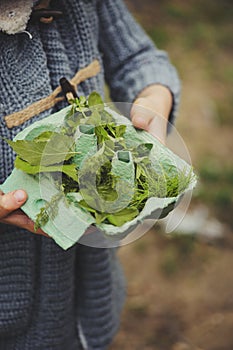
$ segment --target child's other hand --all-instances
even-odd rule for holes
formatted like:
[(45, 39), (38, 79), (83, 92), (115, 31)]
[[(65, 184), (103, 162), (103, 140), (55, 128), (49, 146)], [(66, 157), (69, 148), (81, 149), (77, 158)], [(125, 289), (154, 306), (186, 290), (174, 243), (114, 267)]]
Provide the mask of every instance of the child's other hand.
[(131, 110), (131, 116), (132, 122), (135, 127), (146, 130), (147, 131), (157, 138), (158, 138), (161, 143), (165, 144), (166, 139), (168, 118), (172, 107), (172, 95), (168, 88), (164, 86), (160, 85), (151, 85), (143, 90), (138, 96), (135, 101)]
[(18, 226), (18, 227), (23, 228), (31, 232), (43, 235), (48, 237), (49, 236), (40, 229), (35, 232), (34, 229), (34, 222), (25, 214), (23, 212), (20, 208), (27, 200), (27, 195), (25, 191), (21, 190), (18, 190), (5, 194), (0, 190), (0, 223)]

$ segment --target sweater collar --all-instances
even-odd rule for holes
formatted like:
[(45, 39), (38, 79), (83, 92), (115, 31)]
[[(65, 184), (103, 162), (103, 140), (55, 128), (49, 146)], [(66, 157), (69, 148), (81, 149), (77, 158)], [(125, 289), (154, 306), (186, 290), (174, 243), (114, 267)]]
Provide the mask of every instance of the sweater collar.
[(0, 31), (4, 32), (8, 34), (14, 34), (22, 32), (25, 30), (32, 11), (33, 6), (39, 1), (37, 0), (0, 0)]

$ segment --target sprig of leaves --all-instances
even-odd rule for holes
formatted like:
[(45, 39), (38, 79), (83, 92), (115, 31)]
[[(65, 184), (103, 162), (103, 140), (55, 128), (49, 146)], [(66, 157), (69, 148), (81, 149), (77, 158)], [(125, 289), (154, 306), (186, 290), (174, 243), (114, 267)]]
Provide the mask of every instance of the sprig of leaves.
[(57, 216), (58, 212), (58, 204), (62, 197), (64, 197), (64, 193), (63, 192), (59, 192), (53, 196), (49, 202), (46, 202), (45, 206), (41, 208), (39, 212), (36, 217), (35, 224), (34, 222), (34, 227), (35, 233), (39, 228), (43, 227), (50, 219), (52, 221)]

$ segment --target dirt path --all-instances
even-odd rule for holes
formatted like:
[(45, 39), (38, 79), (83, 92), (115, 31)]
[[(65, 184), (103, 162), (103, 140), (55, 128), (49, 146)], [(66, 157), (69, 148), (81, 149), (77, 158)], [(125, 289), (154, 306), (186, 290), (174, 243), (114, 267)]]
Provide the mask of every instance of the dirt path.
[(233, 345), (233, 335), (232, 331), (233, 317), (233, 281), (231, 267), (233, 263), (233, 256), (232, 252), (233, 242), (228, 246), (227, 240), (216, 246), (187, 238), (167, 239), (156, 230), (148, 233), (142, 238), (136, 242), (120, 249), (120, 257), (125, 269), (128, 282), (128, 297), (119, 334), (110, 350), (195, 350), (199, 349), (206, 350), (231, 350)]

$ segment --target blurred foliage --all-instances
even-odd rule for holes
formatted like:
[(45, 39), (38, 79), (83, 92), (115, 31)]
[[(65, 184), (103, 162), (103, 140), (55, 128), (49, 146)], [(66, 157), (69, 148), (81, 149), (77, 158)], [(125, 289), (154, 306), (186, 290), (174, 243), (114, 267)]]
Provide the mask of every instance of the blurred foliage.
[(233, 98), (232, 94), (233, 72), (233, 65), (232, 61), (233, 45), (232, 37), (233, 27), (233, 4), (231, 0), (224, 0), (220, 2), (219, 0), (193, 0), (186, 2), (179, 0), (162, 0), (156, 1), (156, 5), (152, 0), (144, 0), (143, 4), (139, 1), (127, 0), (128, 3), (139, 21), (143, 26), (149, 35), (159, 48), (167, 50), (178, 69), (182, 79), (186, 77), (183, 69), (185, 59), (190, 60), (197, 58), (200, 62), (206, 74), (206, 78), (213, 82), (213, 86), (217, 84), (222, 93), (217, 93), (214, 88), (213, 97), (215, 100), (219, 124), (227, 124), (232, 125), (233, 121), (232, 114)]
[(229, 167), (223, 169), (219, 163), (212, 159), (207, 158), (202, 161), (202, 164), (199, 169), (199, 173), (201, 177), (204, 181), (206, 181), (214, 183), (219, 183), (219, 182), (231, 185), (233, 185), (233, 166), (227, 166)]
[(171, 277), (177, 273), (178, 273), (184, 269), (184, 265), (189, 261), (191, 261), (191, 257), (192, 253), (195, 253), (196, 237), (193, 235), (186, 235), (177, 233), (172, 235), (172, 239), (166, 245), (163, 256), (160, 262), (160, 268), (162, 273), (167, 277)]
[(233, 195), (233, 168), (231, 165), (223, 167), (221, 165), (216, 159), (208, 158), (204, 158), (199, 168), (200, 183), (200, 187), (197, 196), (198, 199), (207, 203), (210, 208), (211, 206), (213, 210), (218, 217), (232, 225)]

